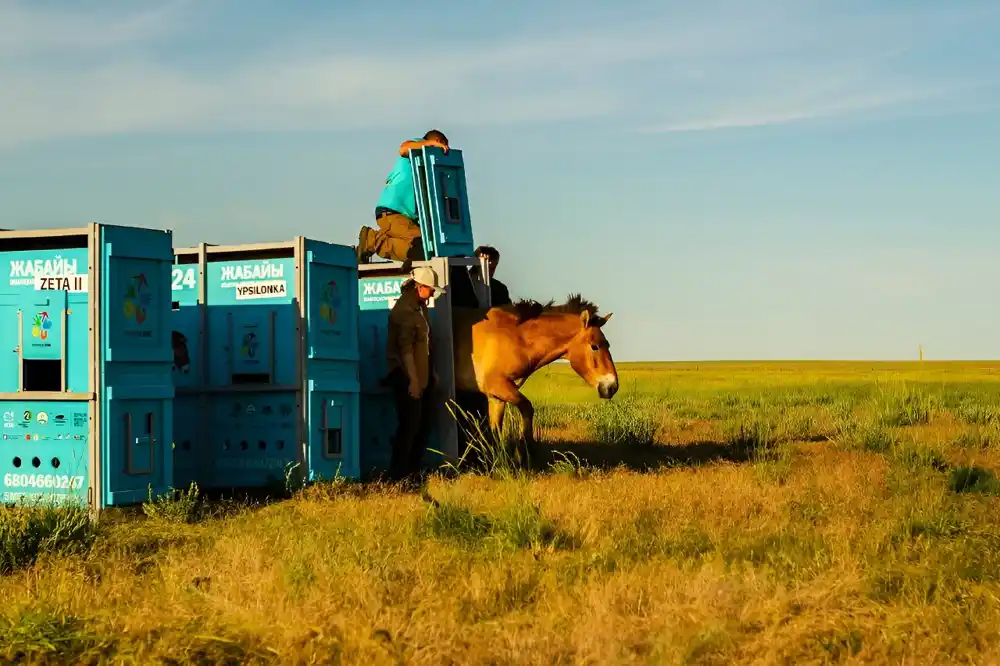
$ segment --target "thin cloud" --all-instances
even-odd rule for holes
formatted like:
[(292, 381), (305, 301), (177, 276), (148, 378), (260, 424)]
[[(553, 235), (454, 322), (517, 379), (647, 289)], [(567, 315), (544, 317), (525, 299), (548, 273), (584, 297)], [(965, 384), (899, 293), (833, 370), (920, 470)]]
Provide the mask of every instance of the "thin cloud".
[(783, 125), (811, 120), (853, 117), (865, 112), (882, 111), (908, 107), (917, 103), (946, 98), (949, 88), (903, 89), (896, 90), (860, 90), (852, 94), (831, 96), (804, 104), (786, 106), (775, 105), (762, 109), (745, 109), (699, 118), (683, 120), (647, 128), (644, 131), (655, 133), (679, 133)]
[[(0, 5), (0, 146), (53, 138), (148, 132), (345, 130), (418, 124), (423, 121), (455, 127), (606, 118), (650, 132), (684, 132), (793, 123), (816, 118), (844, 118), (888, 110), (911, 111), (957, 93), (937, 80), (905, 73), (899, 62), (915, 44), (911, 37), (932, 19), (941, 25), (961, 25), (960, 14), (882, 14), (865, 23), (852, 16), (805, 16), (794, 3), (768, 3), (756, 8), (722, 0), (710, 6), (660, 15), (638, 23), (626, 21), (499, 37), (489, 42), (447, 42), (437, 50), (400, 57), (347, 36), (333, 46), (294, 35), (275, 35), (268, 48), (250, 59), (213, 61), (211, 68), (182, 65), (149, 48), (150, 41), (169, 45), (194, 6), (188, 1), (174, 2), (152, 10), (94, 14), (46, 11), (27, 5)], [(904, 26), (903, 37), (885, 30), (887, 25)]]
[[(803, 49), (800, 35), (793, 38), (794, 48), (781, 36), (776, 44), (740, 58), (719, 58), (702, 78), (702, 88), (689, 95), (679, 95), (681, 102), (665, 114), (665, 119), (639, 127), (641, 133), (685, 133), (787, 125), (820, 120), (873, 119), (946, 113), (968, 113), (992, 107), (997, 99), (997, 78), (988, 58), (963, 62), (961, 56), (938, 57), (928, 56), (957, 34), (969, 34), (973, 39), (984, 25), (996, 25), (999, 13), (992, 7), (943, 12), (939, 7), (871, 17), (863, 23), (856, 17), (843, 17), (820, 21), (820, 17), (799, 17), (802, 31), (810, 35), (820, 25), (827, 27), (823, 40)], [(934, 67), (920, 66), (920, 62), (934, 61)], [(840, 45), (831, 49), (831, 40)]]
[(97, 51), (119, 46), (140, 44), (168, 33), (191, 0), (173, 0), (155, 8), (129, 12), (111, 11), (106, 6), (102, 11), (85, 13), (65, 8), (58, 10), (42, 9), (32, 5), (12, 3), (0, 3), (0, 57), (43, 55)]
[[(345, 129), (409, 124), (423, 114), (449, 126), (567, 120), (608, 115), (620, 110), (622, 102), (593, 80), (592, 74), (659, 57), (668, 49), (652, 33), (633, 41), (633, 50), (620, 33), (513, 39), (404, 58), (358, 51), (330, 53), (298, 47), (271, 49), (251, 62), (227, 63), (209, 70), (186, 69), (130, 51), (122, 58), (109, 49), (105, 58), (83, 64), (47, 62), (26, 66), (0, 61), (0, 145), (58, 137), (98, 135), (122, 132)], [(38, 18), (31, 24), (42, 31)]]

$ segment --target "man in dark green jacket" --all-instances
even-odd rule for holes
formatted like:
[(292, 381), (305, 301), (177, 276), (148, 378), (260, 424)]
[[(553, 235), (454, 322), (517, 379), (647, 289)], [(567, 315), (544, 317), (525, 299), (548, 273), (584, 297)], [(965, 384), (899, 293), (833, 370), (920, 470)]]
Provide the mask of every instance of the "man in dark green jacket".
[(399, 480), (417, 475), (425, 452), (436, 404), (433, 396), (439, 382), (433, 367), (434, 354), (431, 339), (430, 317), (427, 306), (428, 301), (445, 290), (437, 273), (430, 267), (422, 266), (413, 270), (410, 277), (401, 288), (401, 295), (390, 312), (387, 340), (388, 382), (393, 392), (398, 422), (396, 435), (393, 441), (390, 477)]

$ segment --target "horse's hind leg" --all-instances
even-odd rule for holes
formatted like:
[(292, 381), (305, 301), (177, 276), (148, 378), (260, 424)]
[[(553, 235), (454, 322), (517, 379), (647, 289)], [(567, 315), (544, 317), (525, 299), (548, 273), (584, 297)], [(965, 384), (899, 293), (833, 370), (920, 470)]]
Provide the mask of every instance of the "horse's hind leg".
[(506, 403), (498, 398), (492, 396), (488, 396), (489, 406), (489, 414), (490, 428), (498, 438), (502, 436), (503, 425)]
[[(529, 462), (529, 455), (534, 447), (533, 428), (533, 419), (534, 411), (533, 406), (527, 398), (522, 394), (511, 380), (502, 377), (488, 383), (487, 391), (490, 396), (490, 408), (491, 426), (497, 425), (501, 427), (504, 410), (504, 403), (511, 404), (519, 411), (522, 422), (521, 436), (517, 445), (516, 454), (519, 464), (527, 466)], [(493, 421), (495, 412), (497, 416), (497, 422)], [(497, 431), (501, 436), (503, 432)]]
[(504, 423), (504, 417), (507, 404), (502, 400), (493, 396), (489, 396), (489, 407), (491, 431), (496, 439), (496, 445), (504, 450), (507, 456), (512, 459), (517, 459), (520, 452), (515, 448), (512, 452), (510, 447), (504, 437), (503, 427)]

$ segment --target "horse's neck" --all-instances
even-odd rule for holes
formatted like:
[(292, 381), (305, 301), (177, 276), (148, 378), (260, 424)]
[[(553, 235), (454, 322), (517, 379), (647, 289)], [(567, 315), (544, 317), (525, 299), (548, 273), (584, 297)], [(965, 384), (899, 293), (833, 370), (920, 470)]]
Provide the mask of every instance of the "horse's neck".
[(579, 331), (579, 317), (572, 315), (544, 315), (522, 325), (528, 329), (528, 335), (524, 336), (528, 347), (527, 352), (533, 371), (556, 360), (565, 354), (571, 341)]

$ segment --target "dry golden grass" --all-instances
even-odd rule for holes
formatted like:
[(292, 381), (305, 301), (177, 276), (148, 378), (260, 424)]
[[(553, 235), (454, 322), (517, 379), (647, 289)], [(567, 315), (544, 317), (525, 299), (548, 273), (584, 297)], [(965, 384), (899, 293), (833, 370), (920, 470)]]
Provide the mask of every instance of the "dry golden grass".
[(1000, 485), (986, 472), (1000, 465), (1000, 366), (987, 364), (733, 364), (622, 366), (623, 390), (612, 404), (597, 404), (576, 377), (557, 367), (528, 385), (539, 407), (539, 430), (553, 448), (589, 461), (582, 466), (554, 455), (552, 468), (525, 477), (433, 477), (424, 496), (388, 487), (341, 483), (307, 489), (280, 503), (237, 509), (192, 523), (123, 515), (101, 524), (93, 544), (77, 552), (47, 554), (0, 577), (0, 660), (21, 657), (21, 663), (502, 664), (625, 664), (998, 663), (1000, 659)]

